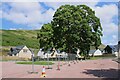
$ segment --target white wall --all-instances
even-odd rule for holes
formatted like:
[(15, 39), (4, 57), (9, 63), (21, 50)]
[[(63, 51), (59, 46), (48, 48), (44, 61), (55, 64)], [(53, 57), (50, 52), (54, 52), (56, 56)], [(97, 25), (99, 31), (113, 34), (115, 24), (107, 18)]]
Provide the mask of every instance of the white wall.
[[(28, 58), (31, 59), (32, 54), (30, 50), (25, 46), (24, 46), (22, 50), (19, 52), (17, 56), (24, 58)], [(28, 51), (26, 52), (22, 51), (25, 50), (24, 49)]]
[[(101, 50), (97, 49), (94, 53), (94, 56), (101, 56), (103, 54)], [(89, 54), (89, 56), (92, 56), (92, 54)]]
[(118, 57), (118, 52), (114, 52), (115, 56)]
[(94, 56), (98, 56), (102, 55), (102, 52), (98, 49), (94, 52)]

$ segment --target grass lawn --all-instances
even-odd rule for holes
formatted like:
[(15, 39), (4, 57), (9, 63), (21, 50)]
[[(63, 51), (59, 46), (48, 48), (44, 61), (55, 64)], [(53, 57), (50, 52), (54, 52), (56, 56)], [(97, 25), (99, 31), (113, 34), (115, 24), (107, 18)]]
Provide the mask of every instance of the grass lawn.
[[(44, 61), (37, 61), (33, 63), (36, 65), (48, 65), (48, 62)], [(22, 62), (16, 62), (16, 64), (32, 64), (32, 61), (24, 61)], [(53, 62), (49, 62), (49, 65), (53, 65), (54, 63)]]
[(103, 59), (114, 58), (116, 57), (109, 56), (107, 57), (96, 56), (94, 57), (90, 57), (90, 61), (91, 60)]
[(91, 57), (90, 60), (93, 60), (102, 59), (102, 57)]

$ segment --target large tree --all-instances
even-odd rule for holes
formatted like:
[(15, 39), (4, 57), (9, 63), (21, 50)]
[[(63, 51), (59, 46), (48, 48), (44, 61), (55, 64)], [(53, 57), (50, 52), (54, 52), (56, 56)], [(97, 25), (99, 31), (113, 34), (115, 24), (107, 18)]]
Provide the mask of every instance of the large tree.
[(61, 48), (61, 47), (65, 49), (66, 51), (67, 49), (67, 52), (71, 53), (72, 49), (74, 48), (78, 48), (82, 51), (81, 52), (85, 54), (85, 55), (88, 54), (89, 50), (90, 50), (90, 46), (95, 46), (96, 50), (101, 43), (102, 29), (100, 22), (100, 19), (95, 16), (95, 11), (92, 10), (92, 9), (85, 5), (76, 5), (78, 6), (70, 5), (64, 5), (59, 8), (58, 8), (53, 17), (53, 19), (51, 23), (52, 23), (53, 35), (53, 45), (57, 48)]

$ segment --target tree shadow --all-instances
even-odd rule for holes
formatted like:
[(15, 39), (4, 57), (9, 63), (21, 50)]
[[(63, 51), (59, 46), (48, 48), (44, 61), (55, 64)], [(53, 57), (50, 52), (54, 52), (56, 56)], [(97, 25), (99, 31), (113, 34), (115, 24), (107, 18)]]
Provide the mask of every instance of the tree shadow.
[(94, 70), (88, 69), (84, 69), (87, 71), (82, 72), (89, 75), (92, 75), (99, 78), (119, 78), (120, 76), (119, 74), (120, 70), (120, 69), (118, 70), (119, 69), (115, 69), (109, 68), (111, 69), (98, 69)]

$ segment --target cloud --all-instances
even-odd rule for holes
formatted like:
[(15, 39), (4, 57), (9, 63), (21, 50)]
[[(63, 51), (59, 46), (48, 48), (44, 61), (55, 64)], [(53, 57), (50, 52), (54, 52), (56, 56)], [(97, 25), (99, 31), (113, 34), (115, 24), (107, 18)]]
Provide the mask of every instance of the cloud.
[(0, 10), (0, 18), (2, 18), (2, 10)]
[(17, 3), (18, 2), (12, 2), (14, 3), (9, 3), (9, 4), (12, 8), (11, 12), (12, 11), (19, 12), (28, 13), (32, 11), (35, 11), (43, 9), (42, 8), (41, 4), (40, 6), (39, 3), (35, 2), (34, 3), (30, 2), (24, 2), (26, 3), (21, 2)]
[(118, 15), (118, 9), (117, 5), (113, 4), (109, 4), (111, 5), (105, 5), (101, 7), (95, 7), (94, 9), (96, 13), (96, 17), (97, 16), (100, 18), (102, 23), (110, 23), (112, 20), (113, 16)]
[(0, 18), (2, 18), (2, 3), (0, 3)]
[(120, 42), (120, 25), (118, 28), (118, 39)]
[(102, 43), (108, 45), (116, 45), (118, 42), (118, 36), (113, 34), (114, 35), (102, 37)]
[(95, 10), (96, 14), (96, 16), (100, 18), (102, 29), (103, 27), (103, 33), (104, 37), (102, 37), (102, 40), (103, 44), (116, 44), (118, 41), (118, 37), (117, 39), (118, 35), (118, 25), (113, 22), (114, 21), (114, 17), (117, 16), (118, 16), (118, 8), (116, 4), (111, 4), (107, 5), (104, 5), (100, 7), (97, 7), (99, 6), (92, 8)]
[(39, 2), (39, 0), (1, 0), (1, 2)]
[[(97, 0), (1, 0), (1, 2), (97, 2)], [(100, 2), (118, 2), (120, 0), (100, 0)]]
[(15, 28), (11, 28), (8, 30), (18, 30)]
[(118, 25), (117, 25), (114, 23), (105, 23), (107, 24), (102, 24), (103, 30), (104, 35), (108, 35), (115, 34), (117, 35), (118, 31)]
[(117, 36), (116, 35), (112, 35), (113, 40), (114, 39), (117, 39)]
[(61, 6), (63, 4), (70, 4), (75, 5), (86, 4), (93, 7), (94, 6), (98, 3), (99, 0), (96, 0), (96, 2), (89, 3), (87, 2), (72, 2), (74, 3), (70, 2), (49, 2), (43, 3), (47, 6), (52, 8), (47, 9), (38, 2), (16, 2), (4, 3), (6, 4), (8, 5), (4, 5), (4, 4), (3, 2), (3, 18), (7, 19), (8, 20), (18, 24), (22, 24), (26, 25), (26, 24), (36, 28), (36, 25), (38, 28), (39, 24), (49, 23), (53, 18), (53, 16), (57, 8)]
[(96, 13), (96, 16), (99, 17), (103, 28), (103, 32), (107, 34), (113, 33), (118, 31), (118, 25), (113, 22), (114, 15), (115, 16), (119, 15), (118, 14), (118, 9), (117, 5), (113, 4), (109, 5), (105, 5), (101, 7), (95, 7), (94, 9)]
[(10, 8), (8, 12), (8, 9), (6, 12), (5, 8), (6, 10), (6, 7), (4, 7), (3, 14), (3, 18), (4, 18), (18, 24), (31, 25), (29, 26), (36, 28), (36, 27), (40, 27), (42, 26), (38, 24), (41, 24), (48, 23), (52, 20), (54, 12), (55, 12), (54, 10), (50, 8), (51, 9), (46, 9), (40, 5), (40, 4), (36, 2), (32, 3), (24, 3), (20, 2), (20, 3), (15, 2), (13, 3), (6, 3), (8, 4)]
[(64, 1), (66, 2), (45, 2), (44, 4), (47, 6), (51, 7), (56, 10), (58, 8), (62, 5), (68, 4), (73, 5), (79, 5), (83, 4), (88, 6), (91, 7), (95, 7), (93, 6), (97, 5), (97, 3), (101, 0), (95, 0), (97, 1), (91, 0), (92, 1), (87, 0), (83, 1), (78, 2), (80, 1), (76, 2), (78, 1), (74, 2), (73, 1), (73, 0), (70, 1), (70, 0), (69, 1), (69, 2)]

